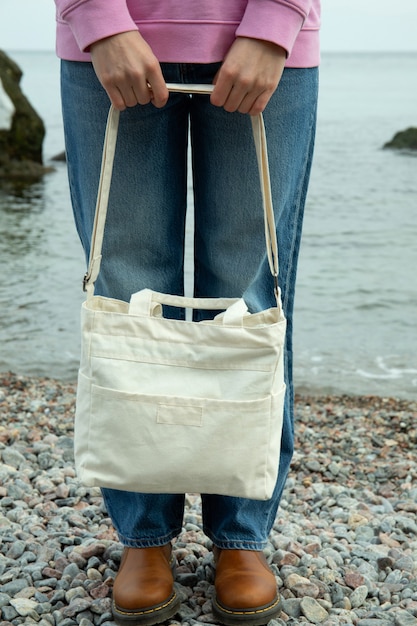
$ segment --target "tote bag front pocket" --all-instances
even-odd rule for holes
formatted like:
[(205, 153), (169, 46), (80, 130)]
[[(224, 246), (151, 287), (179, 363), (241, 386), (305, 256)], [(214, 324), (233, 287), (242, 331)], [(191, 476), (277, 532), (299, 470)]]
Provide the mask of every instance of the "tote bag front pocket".
[[(83, 461), (77, 470), (84, 484), (119, 489), (122, 482), (126, 490), (150, 493), (216, 493), (222, 495), (233, 493), (242, 497), (261, 499), (269, 498), (277, 477), (276, 451), (279, 447), (282, 427), (281, 419), (285, 388), (277, 395), (251, 401), (233, 402), (221, 400), (128, 393), (95, 385), (81, 375), (79, 385), (89, 388), (90, 406), (77, 414), (77, 431), (80, 436), (75, 445), (82, 448), (88, 439), (88, 449), (82, 453)], [(251, 445), (249, 449), (242, 432), (251, 432)], [(94, 432), (94, 437), (88, 437), (87, 432)]]

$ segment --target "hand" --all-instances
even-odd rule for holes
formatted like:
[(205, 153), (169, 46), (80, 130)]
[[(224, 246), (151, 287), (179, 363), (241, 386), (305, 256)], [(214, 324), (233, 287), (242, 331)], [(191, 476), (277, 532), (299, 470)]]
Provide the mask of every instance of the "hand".
[(91, 45), (90, 50), (92, 62), (97, 76), (115, 108), (120, 110), (140, 104), (144, 105), (150, 102), (159, 108), (165, 105), (169, 96), (159, 62), (148, 45), (138, 31), (128, 31), (98, 41)]
[(279, 83), (286, 60), (286, 53), (285, 49), (271, 42), (245, 37), (238, 37), (231, 46), (214, 80), (215, 87), (211, 96), (211, 104), (222, 107), (229, 112), (249, 113), (251, 115), (256, 115), (263, 111)]

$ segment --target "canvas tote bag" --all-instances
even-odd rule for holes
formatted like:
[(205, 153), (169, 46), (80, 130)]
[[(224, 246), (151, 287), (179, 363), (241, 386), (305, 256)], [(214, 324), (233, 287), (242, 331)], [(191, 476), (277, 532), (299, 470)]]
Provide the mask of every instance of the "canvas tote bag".
[[(271, 498), (277, 477), (280, 452), (284, 395), (283, 349), (286, 325), (278, 285), (278, 253), (270, 186), (265, 133), (262, 116), (251, 117), (259, 169), (265, 221), (266, 248), (271, 272), (275, 283), (276, 307), (250, 315), (243, 299), (191, 298), (159, 293), (146, 289), (133, 294), (130, 303), (94, 295), (94, 284), (99, 272), (103, 237), (118, 127), (119, 113), (111, 106), (106, 131), (89, 266), (84, 281), (87, 295), (82, 307), (82, 350), (78, 381), (75, 422), (75, 459), (78, 476), (85, 485), (149, 493), (210, 493), (264, 500)], [(199, 309), (220, 310), (214, 320), (196, 322), (167, 319), (162, 316), (162, 305)], [(210, 85), (169, 85), (170, 90), (191, 93), (210, 93)]]

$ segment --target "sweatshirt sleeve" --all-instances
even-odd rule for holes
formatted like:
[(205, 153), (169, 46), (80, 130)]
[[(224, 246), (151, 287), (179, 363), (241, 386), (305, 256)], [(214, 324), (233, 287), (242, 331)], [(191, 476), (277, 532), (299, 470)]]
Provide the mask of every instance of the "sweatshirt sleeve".
[(137, 30), (137, 26), (132, 19), (127, 6), (126, 0), (55, 0), (58, 21), (62, 21), (68, 24), (81, 51), (88, 51), (89, 46), (93, 43), (101, 39), (123, 32)]
[(308, 15), (312, 5), (312, 0), (248, 0), (247, 6), (242, 20), (236, 32), (236, 36), (248, 37), (270, 41), (279, 45), (286, 50), (288, 55), (290, 55), (296, 39)]

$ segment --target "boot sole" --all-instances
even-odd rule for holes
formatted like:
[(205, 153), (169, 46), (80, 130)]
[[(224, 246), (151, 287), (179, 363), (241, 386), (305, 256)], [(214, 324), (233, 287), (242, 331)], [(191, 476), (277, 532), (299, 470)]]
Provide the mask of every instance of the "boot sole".
[(130, 610), (119, 607), (113, 602), (112, 609), (114, 621), (120, 626), (152, 626), (162, 623), (175, 615), (178, 611), (180, 607), (180, 600), (175, 591), (164, 603), (141, 609), (134, 609)]
[(279, 596), (270, 604), (260, 607), (245, 609), (231, 609), (220, 604), (214, 595), (212, 602), (212, 612), (216, 620), (225, 626), (236, 626), (244, 624), (248, 626), (262, 626), (268, 623), (271, 619), (279, 617), (281, 613), (282, 602)]

